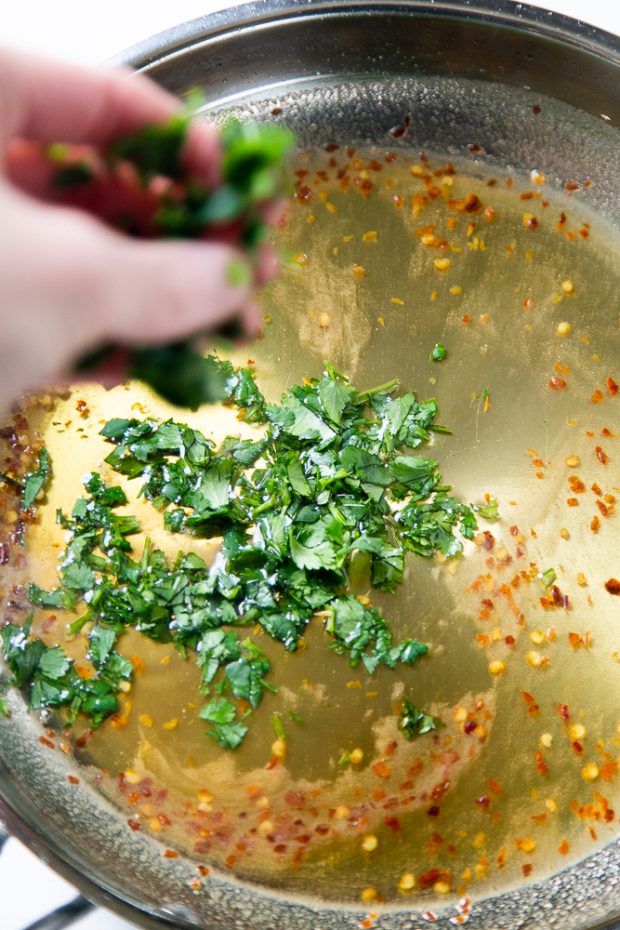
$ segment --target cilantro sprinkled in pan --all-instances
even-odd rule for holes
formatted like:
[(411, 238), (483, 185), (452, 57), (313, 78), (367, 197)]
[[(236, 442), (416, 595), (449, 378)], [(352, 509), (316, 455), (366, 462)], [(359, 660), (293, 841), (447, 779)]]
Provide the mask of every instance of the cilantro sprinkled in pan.
[[(412, 453), (431, 440), (437, 408), (434, 400), (418, 401), (413, 393), (399, 394), (396, 381), (360, 393), (329, 364), (323, 376), (289, 388), (278, 404), (266, 403), (250, 369), (235, 369), (228, 361), (211, 360), (223, 380), (226, 402), (237, 407), (242, 418), (259, 426), (253, 440), (227, 436), (218, 447), (199, 431), (180, 422), (115, 418), (106, 423), (101, 432), (112, 448), (105, 461), (112, 470), (140, 483), (139, 495), (160, 511), (163, 526), (185, 543), (173, 561), (147, 540), (137, 553), (130, 538), (140, 530), (137, 520), (126, 512), (125, 492), (95, 473), (85, 476), (83, 493), (69, 514), (58, 513), (58, 521), (68, 532), (68, 542), (60, 562), (58, 588), (47, 592), (32, 583), (27, 593), (33, 606), (76, 610), (80, 616), (69, 628), (75, 634), (88, 624), (88, 659), (93, 665), (92, 677), (82, 680), (60, 647), (49, 649), (17, 627), (3, 630), (5, 654), (18, 684), (28, 686), (32, 707), (67, 707), (71, 722), (80, 711), (91, 716), (94, 726), (117, 709), (115, 693), (132, 675), (131, 665), (114, 647), (129, 627), (155, 641), (174, 644), (183, 656), (194, 655), (202, 674), (200, 691), (206, 701), (199, 714), (208, 723), (208, 732), (222, 747), (235, 748), (243, 741), (265, 690), (276, 690), (270, 679), (271, 662), (250, 634), (255, 625), (294, 654), (310, 622), (322, 624), (329, 647), (372, 675), (379, 666), (412, 665), (429, 652), (428, 645), (413, 638), (397, 641), (386, 617), (365, 598), (352, 594), (349, 579), (362, 573), (375, 589), (391, 593), (402, 583), (408, 554), (455, 556), (477, 529), (473, 510), (455, 497), (443, 483), (436, 460)], [(405, 701), (400, 726), (408, 739), (436, 728), (433, 719)], [(222, 537), (221, 553), (209, 567), (190, 547), (195, 538)], [(273, 716), (277, 734), (283, 726), (280, 715)]]
[(26, 474), (23, 484), (22, 509), (27, 510), (33, 505), (40, 492), (44, 489), (51, 475), (51, 466), (49, 454), (45, 447), (40, 450), (38, 455), (36, 468), (32, 471)]
[(436, 730), (442, 726), (442, 723), (435, 718), (416, 707), (409, 699), (405, 698), (402, 702), (399, 723), (399, 728), (405, 736), (407, 740), (412, 740), (417, 737)]

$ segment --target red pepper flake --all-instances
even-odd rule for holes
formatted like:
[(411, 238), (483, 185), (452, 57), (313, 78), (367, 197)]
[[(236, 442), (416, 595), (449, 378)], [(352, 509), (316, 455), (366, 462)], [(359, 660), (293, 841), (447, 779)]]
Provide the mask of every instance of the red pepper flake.
[(401, 826), (398, 817), (388, 817), (384, 819), (384, 825), (396, 833), (401, 831)]
[(540, 114), (542, 109), (540, 105), (536, 104), (532, 106), (532, 112), (537, 115)]
[(571, 507), (575, 507), (579, 506), (579, 502), (577, 498), (571, 497), (572, 498), (567, 498), (567, 506)]
[(558, 852), (563, 856), (567, 855), (570, 850), (570, 844), (567, 839), (563, 839), (560, 844), (558, 848)]
[(295, 192), (294, 197), (297, 201), (302, 202), (307, 202), (311, 200), (314, 195), (313, 191), (308, 185), (303, 185)]
[(436, 817), (439, 815), (440, 811), (440, 807), (436, 805), (432, 805), (427, 811), (427, 815), (431, 817)]
[(569, 605), (569, 600), (568, 595), (563, 594), (560, 589), (556, 584), (551, 587), (551, 592), (553, 603), (556, 607), (560, 607), (564, 609), (568, 609)]
[(558, 713), (561, 719), (566, 721), (570, 719), (571, 714), (570, 713), (570, 705), (563, 703), (557, 705)]
[(587, 631), (582, 634), (575, 632), (569, 632), (568, 637), (569, 643), (573, 649), (584, 648), (589, 649), (591, 645), (591, 633)]
[(287, 805), (292, 808), (297, 809), (303, 808), (305, 803), (305, 796), (302, 792), (293, 790), (288, 790), (284, 796), (284, 800)]
[(389, 133), (393, 138), (398, 139), (404, 138), (407, 134), (412, 122), (412, 116), (408, 112), (405, 116), (402, 123), (390, 129)]
[(468, 720), (464, 726), (464, 733), (468, 734), (472, 733), (477, 727), (477, 723), (473, 720)]
[(70, 775), (67, 775), (67, 780), (70, 784), (74, 785), (78, 785), (80, 783), (80, 779), (72, 774), (68, 774)]
[(567, 387), (567, 383), (564, 379), (554, 375), (552, 376), (548, 382), (548, 387), (556, 391), (563, 390)]
[(392, 772), (391, 768), (382, 760), (380, 760), (373, 764), (372, 769), (376, 776), (382, 778), (387, 779), (391, 776)]
[(609, 396), (615, 396), (618, 394), (619, 388), (618, 384), (609, 376), (606, 380), (606, 386)]
[(127, 823), (132, 831), (136, 832), (141, 830), (142, 826), (140, 822), (134, 819), (128, 819)]
[(522, 866), (522, 872), (524, 876), (524, 877), (528, 877), (531, 873), (533, 870), (533, 865), (528, 863), (527, 863)]
[(43, 736), (39, 736), (39, 743), (46, 747), (51, 749), (55, 749), (55, 744), (50, 740)]
[(202, 865), (198, 865), (197, 870), (201, 876), (206, 877), (209, 875), (209, 869), (206, 867)]
[(620, 596), (620, 581), (615, 578), (610, 578), (605, 584), (605, 588), (609, 594)]
[(487, 783), (489, 788), (494, 794), (498, 795), (502, 793), (503, 789), (501, 783), (491, 778), (489, 778)]
[(597, 446), (595, 450), (596, 456), (598, 460), (601, 464), (607, 464), (609, 460), (607, 455), (601, 447)]
[(476, 798), (476, 803), (485, 810), (489, 810), (488, 809), (491, 803), (491, 798), (486, 795)]
[(464, 314), (461, 318), (461, 323), (462, 321), (463, 325), (467, 326), (471, 323), (471, 319), (470, 315), (466, 314)]
[(605, 503), (597, 499), (596, 504), (599, 510), (604, 517), (608, 517), (609, 510)]
[(613, 761), (609, 761), (599, 767), (599, 777), (603, 780), (608, 782), (613, 780), (617, 776), (619, 767), (617, 762)]
[(445, 782), (437, 784), (432, 790), (431, 794), (431, 798), (436, 801), (441, 799), (448, 791), (450, 787), (450, 782)]
[(446, 869), (434, 868), (420, 875), (418, 879), (418, 884), (424, 889), (432, 887), (439, 881), (445, 881), (450, 883), (452, 879), (452, 873)]
[(602, 391), (601, 392), (599, 389), (595, 390), (590, 399), (591, 404), (598, 404), (603, 402), (604, 398)]
[(598, 533), (600, 526), (600, 521), (599, 517), (595, 515), (592, 520), (590, 524), (590, 528), (593, 533)]
[(576, 740), (571, 744), (574, 751), (577, 755), (581, 755), (583, 753), (584, 749), (583, 745), (578, 741)]
[(178, 858), (179, 853), (174, 850), (168, 849), (166, 849), (163, 854), (164, 857), (170, 859), (174, 859)]
[(535, 751), (535, 764), (536, 770), (539, 774), (543, 775), (547, 775), (549, 772), (549, 768), (541, 751)]

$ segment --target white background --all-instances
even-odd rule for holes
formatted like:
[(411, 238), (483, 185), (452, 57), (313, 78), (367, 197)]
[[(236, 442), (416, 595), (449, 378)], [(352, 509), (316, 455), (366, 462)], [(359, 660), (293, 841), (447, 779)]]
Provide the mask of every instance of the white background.
[[(176, 24), (233, 5), (219, 0), (117, 0), (5, 0), (0, 38), (3, 44), (14, 45), (86, 64), (97, 64), (136, 42)], [(14, 840), (7, 845), (0, 861), (0, 930), (20, 930), (36, 918), (73, 897), (74, 891)], [(620, 34), (620, 0), (547, 0), (542, 6), (586, 21), (601, 28)], [(127, 923), (103, 911), (96, 911), (72, 926), (76, 930), (132, 930)]]
[[(0, 41), (86, 63), (101, 62), (123, 49), (155, 33), (179, 23), (236, 4), (218, 0), (117, 0), (5, 0)], [(532, 0), (533, 4), (557, 11), (616, 33), (620, 33), (620, 0), (548, 0), (538, 3)]]

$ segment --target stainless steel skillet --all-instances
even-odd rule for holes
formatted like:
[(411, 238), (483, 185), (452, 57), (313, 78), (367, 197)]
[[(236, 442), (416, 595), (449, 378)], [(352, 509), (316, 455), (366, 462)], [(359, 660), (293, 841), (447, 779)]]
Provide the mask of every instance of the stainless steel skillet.
[[(567, 178), (596, 173), (598, 183), (588, 193), (588, 206), (614, 225), (620, 201), (620, 40), (585, 25), (520, 4), (345, 2), (275, 2), (255, 3), (198, 20), (151, 39), (118, 57), (118, 62), (140, 69), (177, 94), (199, 84), (215, 112), (234, 106), (259, 116), (267, 116), (277, 100), (304, 145), (327, 139), (381, 143), (406, 112), (415, 110), (415, 145), (437, 151), (462, 152), (475, 141), (489, 164), (526, 170), (536, 163), (550, 175)], [(157, 845), (141, 835), (128, 833), (124, 819), (84, 783), (77, 789), (67, 784), (68, 760), (38, 748), (39, 727), (14, 697), (13, 719), (0, 722), (0, 812), (8, 827), (88, 895), (146, 927), (267, 928), (355, 928), (364, 912), (287, 899), (239, 884), (227, 876), (214, 876), (199, 896), (187, 886), (192, 867), (182, 860), (164, 863)], [(479, 930), (522, 927), (573, 930), (606, 926), (620, 917), (620, 845), (617, 840), (602, 851), (542, 883), (478, 902), (469, 925)], [(374, 925), (385, 930), (420, 927), (420, 915), (403, 909), (386, 912)], [(544, 100), (543, 118), (531, 116), (532, 93)], [(448, 930), (453, 910), (445, 911), (437, 925)]]

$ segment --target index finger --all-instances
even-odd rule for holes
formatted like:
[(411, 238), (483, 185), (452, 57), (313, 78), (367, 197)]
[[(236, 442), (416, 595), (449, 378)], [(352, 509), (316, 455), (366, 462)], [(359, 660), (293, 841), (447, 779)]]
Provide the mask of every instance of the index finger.
[[(180, 101), (147, 78), (121, 71), (93, 70), (3, 48), (0, 52), (0, 141), (5, 144), (11, 137), (18, 136), (44, 143), (52, 142), (85, 143), (100, 147), (149, 123), (162, 123), (180, 109)], [(213, 161), (217, 162), (218, 145), (215, 129), (204, 124), (191, 127), (188, 139), (187, 158), (193, 168), (207, 174), (213, 172)]]

